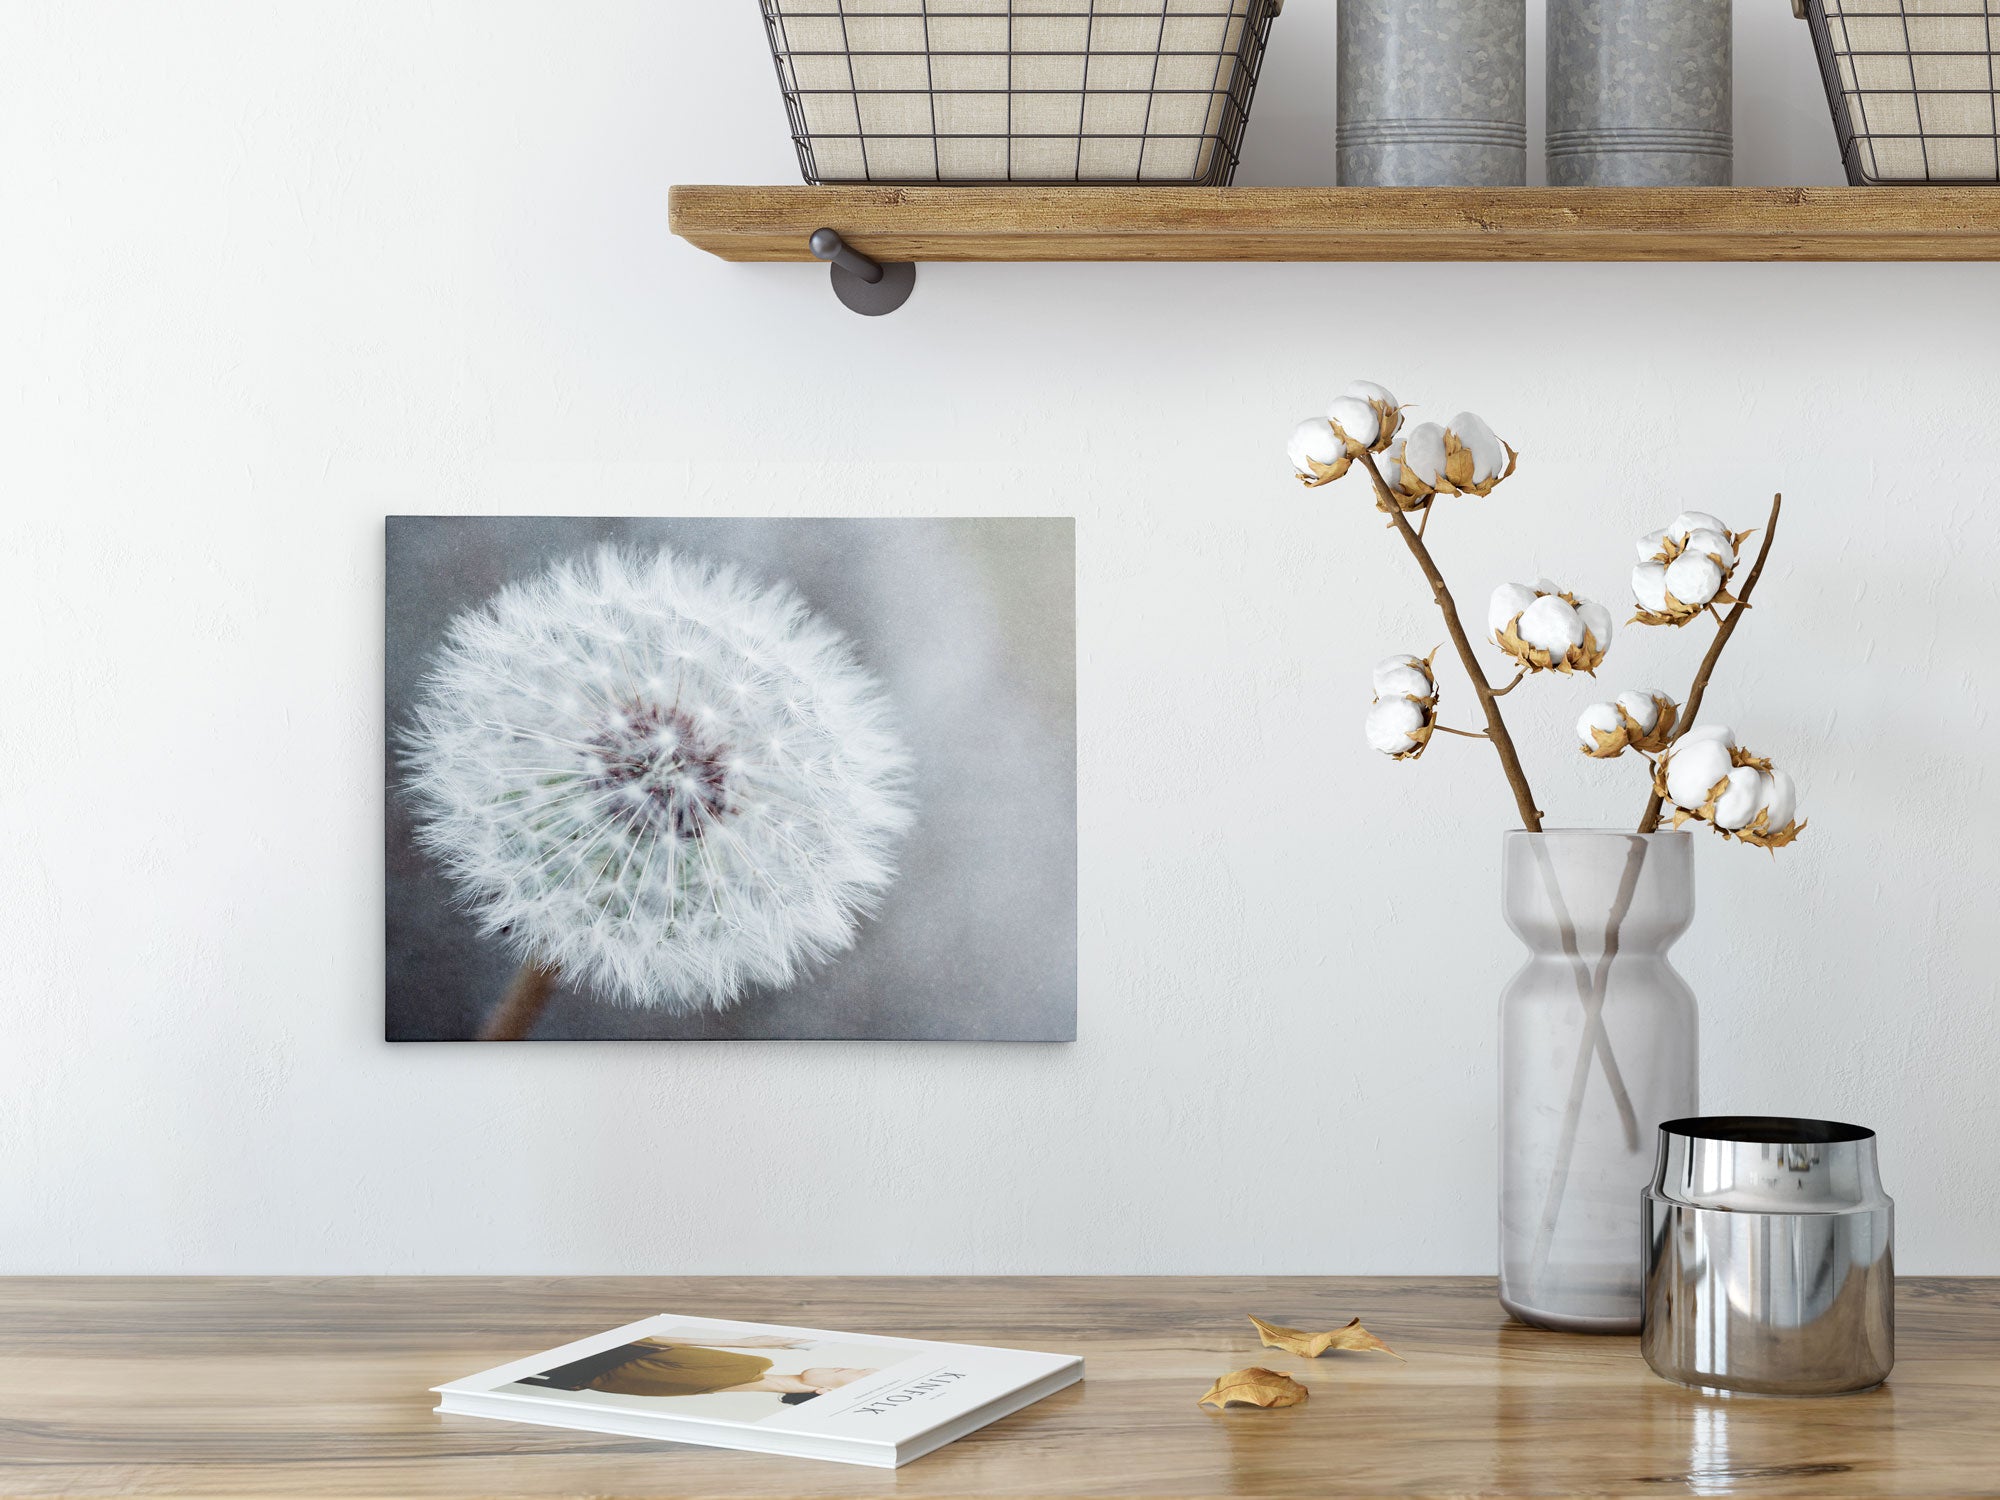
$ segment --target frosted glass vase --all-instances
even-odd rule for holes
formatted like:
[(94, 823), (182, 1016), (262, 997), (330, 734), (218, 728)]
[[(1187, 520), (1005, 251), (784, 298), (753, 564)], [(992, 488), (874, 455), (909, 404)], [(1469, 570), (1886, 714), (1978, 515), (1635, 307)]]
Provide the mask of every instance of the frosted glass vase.
[(1503, 993), (1501, 1026), (1500, 1297), (1508, 1312), (1530, 1324), (1576, 1332), (1636, 1333), (1640, 1322), (1642, 1271), (1641, 1202), (1651, 1174), (1659, 1122), (1698, 1114), (1698, 1027), (1695, 997), (1668, 961), (1667, 951), (1693, 918), (1692, 834), (1561, 830), (1507, 833), (1503, 852), (1503, 908), (1507, 922), (1529, 948), (1529, 958)]

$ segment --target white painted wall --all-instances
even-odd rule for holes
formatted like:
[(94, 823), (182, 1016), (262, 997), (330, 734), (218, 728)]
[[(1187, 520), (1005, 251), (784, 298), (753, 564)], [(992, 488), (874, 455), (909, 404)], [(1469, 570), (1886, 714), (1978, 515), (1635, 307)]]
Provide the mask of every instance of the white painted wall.
[[(1850, 1116), (1879, 1126), (1909, 1271), (2000, 1271), (1992, 741), (2000, 513), (1994, 505), (2000, 275), (1991, 266), (927, 266), (905, 312), (867, 323), (837, 308), (816, 268), (725, 266), (667, 234), (667, 185), (795, 178), (755, 7), (739, 3), (6, 3), (0, 9), (0, 989), (0, 1271), (1472, 1272), (1492, 1266), (1494, 998), (1520, 952), (1496, 913), (1503, 784), (1476, 746), (1443, 742), (1418, 766), (1390, 765), (1361, 746), (1368, 664), (1440, 636), (1408, 565), (1347, 487), (1303, 495), (1284, 472), (1282, 436), (1347, 376), (1380, 378), (1433, 413), (1480, 409), (1525, 455), (1500, 497), (1451, 506), (1432, 535), (1467, 598), (1541, 568), (1618, 598), (1632, 536), (1692, 503), (1750, 525), (1776, 486), (1791, 496), (1783, 542), (1711, 703), (1802, 774), (1813, 829), (1779, 859), (1717, 843), (1700, 849), (1701, 916), (1678, 957), (1703, 1002), (1707, 1105)], [(615, 513), (1075, 513), (1080, 520), (1083, 1006), (1074, 1046), (726, 1044), (389, 1047), (380, 1041), (380, 517), (406, 510)], [(1807, 35), (1778, 0), (1739, 7), (1739, 175), (1749, 183), (1838, 179)], [(1329, 180), (1332, 7), (1298, 0), (1280, 23), (1242, 180)], [(1565, 736), (1589, 689), (1538, 683), (1508, 701), (1558, 821), (1627, 820), (1641, 799), (1629, 767), (1586, 765)], [(1695, 641), (1632, 631), (1605, 684), (1684, 684)]]

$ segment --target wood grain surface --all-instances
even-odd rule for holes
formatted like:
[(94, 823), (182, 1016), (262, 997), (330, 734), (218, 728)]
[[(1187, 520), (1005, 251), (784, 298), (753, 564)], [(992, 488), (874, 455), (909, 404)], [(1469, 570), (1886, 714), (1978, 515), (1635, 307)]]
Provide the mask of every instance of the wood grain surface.
[[(788, 1497), (1265, 1496), (2000, 1496), (2000, 1279), (1907, 1279), (1899, 1289), (1899, 1362), (1888, 1385), (1863, 1395), (1819, 1400), (1709, 1399), (1652, 1376), (1629, 1339), (1562, 1336), (1507, 1323), (1486, 1280), (1240, 1278), (800, 1279), (58, 1279), (0, 1280), (0, 1495)], [(1085, 1382), (894, 1472), (436, 1415), (427, 1386), (660, 1311), (1075, 1352), (1086, 1357)], [(1310, 1362), (1259, 1348), (1246, 1318), (1249, 1314), (1320, 1330), (1357, 1315), (1408, 1359), (1338, 1354)], [(1290, 1371), (1312, 1389), (1309, 1403), (1289, 1410), (1203, 1410), (1196, 1400), (1219, 1373), (1257, 1362)]]
[(1542, 260), (1589, 261), (1990, 260), (2000, 258), (2000, 187), (1619, 189), (1131, 188), (937, 188), (684, 185), (670, 189), (669, 220), (674, 233), (729, 261), (805, 261), (810, 232), (828, 226), (877, 259), (929, 261), (1369, 261)]

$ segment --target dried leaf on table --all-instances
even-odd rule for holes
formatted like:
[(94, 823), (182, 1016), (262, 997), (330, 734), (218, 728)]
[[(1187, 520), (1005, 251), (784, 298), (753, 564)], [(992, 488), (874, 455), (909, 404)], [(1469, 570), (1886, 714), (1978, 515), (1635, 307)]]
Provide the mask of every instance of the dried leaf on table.
[(1309, 1359), (1317, 1358), (1329, 1350), (1356, 1352), (1381, 1352), (1399, 1359), (1403, 1358), (1362, 1326), (1358, 1317), (1339, 1328), (1324, 1332), (1312, 1333), (1268, 1323), (1250, 1314), (1250, 1320), (1258, 1331), (1262, 1344)]
[(1219, 1378), (1197, 1404), (1224, 1407), (1231, 1403), (1240, 1403), (1269, 1408), (1294, 1406), (1305, 1402), (1309, 1395), (1307, 1388), (1286, 1374), (1261, 1367), (1238, 1369)]

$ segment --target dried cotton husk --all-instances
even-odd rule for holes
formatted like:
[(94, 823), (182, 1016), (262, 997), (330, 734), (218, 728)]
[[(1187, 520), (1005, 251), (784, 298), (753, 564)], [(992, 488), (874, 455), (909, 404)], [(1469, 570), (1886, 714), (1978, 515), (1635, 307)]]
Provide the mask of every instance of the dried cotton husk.
[(1287, 454), (1299, 479), (1308, 487), (1317, 487), (1331, 482), (1345, 475), (1352, 462), (1344, 442), (1325, 418), (1311, 418), (1296, 425), (1288, 443)]
[(1328, 420), (1348, 444), (1349, 455), (1357, 459), (1366, 451), (1381, 453), (1388, 449), (1402, 424), (1402, 413), (1394, 395), (1386, 388), (1374, 382), (1359, 380), (1351, 382), (1328, 406)]
[(1631, 585), (1637, 607), (1632, 623), (1683, 626), (1711, 608), (1738, 602), (1726, 589), (1738, 561), (1739, 550), (1750, 531), (1731, 533), (1721, 520), (1705, 512), (1684, 512), (1667, 527), (1646, 534), (1637, 541), (1639, 561), (1631, 573)]
[(1594, 672), (1604, 659), (1613, 635), (1610, 612), (1592, 601), (1581, 599), (1543, 579), (1534, 585), (1504, 584), (1495, 590), (1489, 605), (1488, 620), (1494, 642), (1529, 671)]
[(1376, 694), (1366, 721), (1365, 731), (1370, 747), (1397, 760), (1419, 758), (1433, 736), (1438, 692), (1432, 664), (1436, 652), (1426, 659), (1404, 654), (1385, 658), (1374, 667), (1371, 680)]
[(1683, 735), (1658, 762), (1654, 791), (1674, 806), (1673, 827), (1678, 828), (1691, 819), (1706, 822), (1726, 838), (1734, 838), (1757, 847), (1775, 849), (1793, 842), (1807, 825), (1796, 818), (1797, 788), (1790, 775), (1773, 767), (1769, 760), (1740, 747), (1727, 726), (1702, 726)]
[(1678, 706), (1664, 694), (1656, 691), (1620, 692), (1614, 701), (1589, 705), (1576, 724), (1582, 753), (1597, 759), (1617, 758), (1629, 747), (1654, 755), (1664, 750), (1671, 739), (1673, 727), (1678, 717)]

